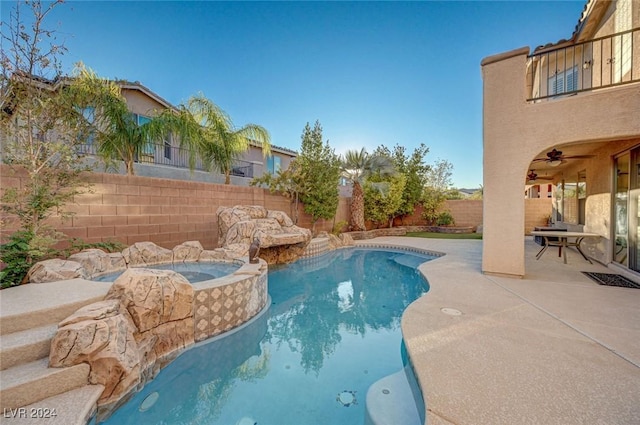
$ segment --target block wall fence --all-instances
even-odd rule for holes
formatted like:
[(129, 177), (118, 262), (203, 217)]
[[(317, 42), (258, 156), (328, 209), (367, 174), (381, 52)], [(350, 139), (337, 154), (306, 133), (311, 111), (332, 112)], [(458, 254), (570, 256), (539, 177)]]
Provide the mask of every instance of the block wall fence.
[[(92, 185), (90, 192), (76, 196), (73, 203), (64, 208), (74, 215), (63, 222), (59, 217), (52, 218), (48, 223), (71, 238), (79, 238), (87, 242), (119, 241), (128, 245), (142, 241), (151, 241), (163, 247), (171, 248), (187, 240), (199, 240), (206, 250), (216, 248), (218, 240), (217, 209), (221, 206), (230, 207), (241, 204), (262, 206), (270, 210), (282, 210), (292, 217), (293, 206), (289, 199), (261, 188), (168, 179), (100, 173), (87, 173), (87, 179)], [(20, 172), (16, 173), (8, 166), (0, 163), (0, 188), (19, 187), (27, 174)], [(341, 199), (337, 212), (336, 221), (348, 219), (348, 199)], [(311, 217), (303, 212), (300, 205), (298, 226), (311, 228)], [(316, 224), (316, 230), (332, 231), (333, 220), (319, 220)], [(15, 229), (2, 226), (2, 236), (9, 234)]]
[[(169, 249), (187, 240), (199, 240), (206, 250), (218, 247), (218, 231), (216, 211), (221, 206), (229, 207), (241, 204), (262, 206), (270, 210), (281, 210), (293, 218), (293, 204), (285, 197), (261, 188), (158, 178), (100, 173), (88, 173), (87, 178), (92, 185), (91, 191), (75, 197), (74, 202), (65, 208), (74, 216), (64, 221), (57, 217), (51, 218), (49, 224), (71, 238), (79, 238), (87, 242), (119, 241), (128, 245), (142, 241), (150, 241)], [(455, 200), (446, 202), (445, 208), (451, 212), (458, 226), (477, 226), (482, 224), (482, 200)], [(525, 232), (545, 224), (547, 215), (551, 212), (551, 199), (527, 199), (525, 203), (526, 215)], [(335, 223), (349, 220), (349, 199), (341, 196), (335, 220), (319, 220), (316, 224), (316, 231), (331, 231)], [(4, 164), (0, 164), (0, 188), (20, 187), (27, 175), (22, 172), (16, 172)], [(422, 210), (418, 207), (412, 216), (396, 221), (394, 226), (427, 224), (420, 217)], [(311, 228), (311, 218), (300, 205), (298, 209), (298, 226)], [(3, 223), (1, 234), (5, 236), (15, 230)]]
[[(477, 227), (483, 223), (483, 204), (482, 200), (446, 200), (442, 209), (449, 211), (454, 218), (456, 226), (465, 227)], [(534, 198), (532, 199), (524, 199), (525, 205), (525, 234), (529, 234), (537, 226), (547, 226), (547, 218), (552, 211), (552, 198)], [(417, 207), (413, 215), (394, 221), (394, 226), (407, 225), (423, 225), (427, 224), (421, 217), (422, 211), (422, 207)]]

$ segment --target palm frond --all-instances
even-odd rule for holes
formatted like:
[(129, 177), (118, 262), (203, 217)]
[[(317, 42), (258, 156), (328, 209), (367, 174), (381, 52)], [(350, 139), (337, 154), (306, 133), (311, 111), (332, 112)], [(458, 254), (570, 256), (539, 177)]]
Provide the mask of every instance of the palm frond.
[(245, 150), (249, 147), (251, 143), (254, 143), (262, 148), (263, 156), (268, 156), (271, 152), (271, 140), (269, 132), (263, 127), (259, 125), (255, 124), (248, 124), (243, 127), (237, 130), (236, 133), (243, 138), (246, 142), (246, 146)]

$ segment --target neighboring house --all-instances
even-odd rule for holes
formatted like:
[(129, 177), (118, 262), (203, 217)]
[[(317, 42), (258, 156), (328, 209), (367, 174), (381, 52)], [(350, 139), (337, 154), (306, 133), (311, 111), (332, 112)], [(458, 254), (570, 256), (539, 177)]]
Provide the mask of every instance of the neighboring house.
[[(219, 183), (225, 182), (222, 173), (206, 172), (202, 161), (196, 160), (195, 171), (189, 170), (189, 161), (187, 151), (179, 147), (179, 141), (170, 135), (163, 140), (151, 141), (139, 156), (135, 165), (136, 174), (143, 176), (195, 180)], [(253, 177), (260, 177), (266, 172), (274, 173), (281, 169), (286, 169), (297, 155), (296, 151), (271, 145), (271, 154), (265, 158), (262, 154), (262, 148), (257, 144), (252, 144), (249, 149), (237, 161), (231, 173), (231, 180), (232, 184), (248, 185)], [(173, 105), (140, 83), (120, 80), (114, 81), (120, 88), (129, 110), (134, 116), (140, 126), (149, 121), (153, 115), (165, 109), (176, 109)], [(56, 79), (52, 81), (31, 76), (30, 81), (55, 91), (61, 84), (65, 84), (66, 78)], [(90, 137), (81, 147), (82, 151), (91, 157), (96, 154), (97, 150), (94, 139)], [(3, 95), (2, 109), (6, 112), (11, 112), (12, 105), (10, 96), (7, 101)], [(93, 108), (86, 108), (82, 113), (90, 120), (95, 112)], [(126, 172), (122, 166), (120, 173)]]
[[(136, 173), (140, 175), (168, 178), (185, 179), (195, 179), (220, 183), (224, 181), (222, 174), (218, 175), (207, 173), (185, 171), (189, 166), (187, 151), (179, 147), (179, 141), (169, 137), (164, 140), (151, 143), (146, 151), (142, 154), (136, 167)], [(268, 172), (274, 173), (281, 169), (288, 169), (290, 162), (298, 155), (294, 150), (271, 145), (271, 156), (263, 157), (261, 145), (252, 144), (249, 150), (239, 158), (231, 173), (231, 180), (233, 184), (247, 185), (253, 177), (259, 177)], [(131, 112), (137, 117), (139, 124), (148, 121), (153, 114), (160, 110), (175, 107), (167, 101), (138, 82), (115, 81), (121, 88), (123, 96)], [(203, 171), (204, 167), (201, 161), (196, 161), (196, 171)]]
[(623, 273), (632, 274), (640, 271), (640, 85), (640, 0), (588, 0), (570, 39), (539, 47), (531, 53), (527, 47), (485, 58), (482, 62), (483, 85), (484, 199), (483, 272), (519, 276), (525, 275), (523, 188), (529, 183), (528, 175), (531, 171), (551, 179), (542, 183), (555, 185), (554, 216), (556, 226), (598, 233), (602, 236), (598, 242), (583, 244), (584, 250), (594, 259)]

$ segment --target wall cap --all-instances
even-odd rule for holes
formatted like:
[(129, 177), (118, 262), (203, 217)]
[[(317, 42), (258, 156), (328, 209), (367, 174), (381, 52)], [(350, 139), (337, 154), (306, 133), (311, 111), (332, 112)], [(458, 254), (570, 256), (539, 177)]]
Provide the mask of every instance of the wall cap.
[(493, 63), (508, 59), (516, 56), (525, 55), (529, 55), (530, 50), (531, 49), (527, 46), (513, 50), (486, 57), (481, 61), (481, 66), (484, 66)]

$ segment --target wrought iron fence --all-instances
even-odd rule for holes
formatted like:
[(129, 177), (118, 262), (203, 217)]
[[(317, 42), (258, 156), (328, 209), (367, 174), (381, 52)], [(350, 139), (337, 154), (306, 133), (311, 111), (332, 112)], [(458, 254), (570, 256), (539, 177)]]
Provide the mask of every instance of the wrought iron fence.
[(630, 30), (583, 42), (530, 55), (527, 66), (527, 84), (529, 92), (529, 101), (533, 101), (597, 89), (622, 85), (640, 81), (640, 28)]
[[(211, 170), (199, 156), (196, 156), (191, 167), (191, 161), (189, 153), (187, 149), (162, 143), (150, 143), (137, 155), (136, 162), (179, 168), (190, 168), (201, 171), (209, 171)], [(250, 162), (241, 160), (234, 160), (230, 175), (234, 176), (252, 178), (254, 177), (254, 164)], [(78, 147), (79, 152), (86, 155), (97, 155), (97, 146), (94, 144), (83, 144)]]

